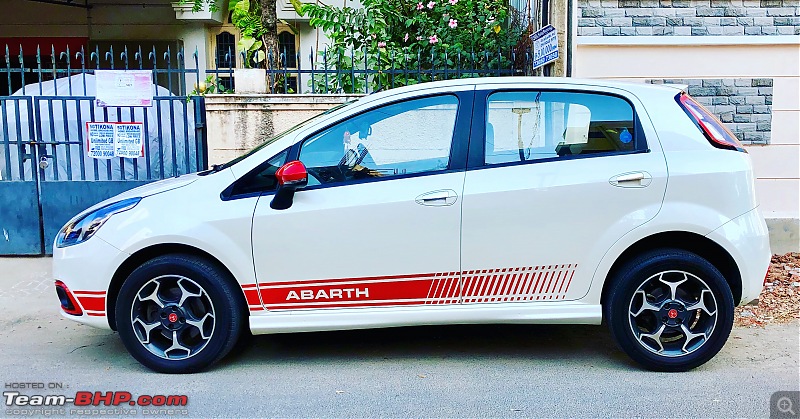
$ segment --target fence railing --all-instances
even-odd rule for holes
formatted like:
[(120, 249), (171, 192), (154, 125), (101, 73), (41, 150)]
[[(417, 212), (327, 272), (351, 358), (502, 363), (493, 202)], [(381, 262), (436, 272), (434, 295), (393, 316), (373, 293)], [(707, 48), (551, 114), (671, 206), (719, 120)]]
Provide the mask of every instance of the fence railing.
[[(276, 58), (269, 52), (266, 61), (266, 71), (273, 85), (271, 90), (275, 93), (311, 93), (316, 94), (339, 93), (368, 93), (384, 89), (431, 81), (473, 77), (520, 76), (532, 74), (532, 52), (528, 49), (520, 51), (515, 49), (507, 51), (483, 52), (442, 49), (393, 51), (389, 52), (378, 51), (371, 53), (364, 49), (352, 49), (324, 50), (315, 52), (312, 47), (304, 62), (300, 53), (291, 54), (285, 50)], [(230, 48), (221, 62), (215, 60), (215, 68), (205, 71), (221, 80), (224, 88), (233, 90), (235, 83), (234, 68), (240, 63), (250, 67), (263, 67), (263, 63), (252, 62), (244, 53), (237, 54)]]
[[(197, 49), (192, 54), (193, 68), (186, 68), (186, 52), (182, 49), (174, 50), (168, 46), (165, 51), (158, 52), (155, 46), (148, 50), (138, 46), (134, 49), (130, 49), (126, 46), (116, 51), (112, 45), (102, 51), (98, 45), (88, 51), (82, 46), (79, 50), (70, 50), (70, 46), (58, 51), (53, 45), (43, 50), (41, 46), (37, 46), (35, 51), (25, 50), (21, 44), (18, 48), (4, 45), (3, 58), (0, 62), (0, 96), (9, 95), (18, 91), (22, 94), (26, 94), (28, 89), (33, 88), (37, 93), (41, 93), (42, 83), (50, 80), (77, 75), (94, 74), (95, 70), (115, 69), (120, 70), (136, 69), (141, 70), (151, 70), (154, 84), (164, 87), (175, 96), (186, 96), (189, 92), (187, 86), (192, 86), (200, 80), (199, 59)], [(86, 94), (85, 91), (73, 91), (70, 83), (67, 94)]]
[[(200, 77), (197, 50), (193, 54), (194, 68), (187, 68), (185, 52), (181, 49), (158, 52), (155, 47), (145, 52), (140, 46), (133, 50), (124, 47), (117, 51), (113, 48), (72, 51), (68, 45), (60, 52), (53, 46), (43, 51), (41, 47), (12, 49), (6, 45), (0, 52), (0, 159), (0, 181), (29, 181), (35, 179), (46, 181), (78, 180), (91, 181), (154, 180), (202, 170), (207, 167), (207, 150), (204, 101), (202, 97), (191, 95), (190, 90)], [(96, 72), (100, 70), (148, 70), (152, 75), (152, 107), (107, 106), (96, 103)], [(139, 158), (118, 157), (98, 160), (87, 155), (87, 127), (89, 122), (126, 123), (142, 123), (143, 155)]]

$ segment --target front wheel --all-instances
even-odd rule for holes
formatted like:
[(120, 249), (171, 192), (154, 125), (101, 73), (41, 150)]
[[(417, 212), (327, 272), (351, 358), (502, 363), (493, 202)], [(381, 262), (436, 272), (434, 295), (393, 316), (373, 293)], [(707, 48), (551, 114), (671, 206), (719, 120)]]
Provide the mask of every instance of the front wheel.
[(158, 372), (173, 373), (187, 373), (196, 372), (206, 368), (223, 358), (235, 344), (241, 333), (244, 322), (241, 296), (236, 293), (233, 280), (224, 270), (202, 258), (189, 255), (165, 255), (148, 261), (131, 273), (122, 286), (115, 307), (118, 330), (124, 345), (134, 358), (147, 367)]
[(645, 253), (628, 262), (617, 271), (605, 300), (604, 313), (615, 341), (630, 357), (650, 370), (659, 371), (685, 371), (703, 364), (717, 354), (729, 336), (733, 323), (734, 305), (731, 290), (724, 277), (711, 263), (695, 254), (680, 249), (662, 249)]

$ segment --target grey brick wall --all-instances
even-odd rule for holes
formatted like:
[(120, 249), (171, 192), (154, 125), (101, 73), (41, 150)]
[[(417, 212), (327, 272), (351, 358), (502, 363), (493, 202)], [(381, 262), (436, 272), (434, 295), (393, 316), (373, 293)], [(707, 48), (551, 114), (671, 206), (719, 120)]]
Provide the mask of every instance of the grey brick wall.
[(754, 79), (650, 79), (645, 82), (656, 84), (668, 83), (689, 85), (688, 93), (712, 112), (734, 132), (739, 140), (747, 144), (769, 144), (771, 129), (771, 117), (773, 90), (773, 78), (756, 78)]
[(578, 0), (579, 11), (578, 36), (672, 36), (706, 36), (773, 35), (800, 35), (800, 0)]

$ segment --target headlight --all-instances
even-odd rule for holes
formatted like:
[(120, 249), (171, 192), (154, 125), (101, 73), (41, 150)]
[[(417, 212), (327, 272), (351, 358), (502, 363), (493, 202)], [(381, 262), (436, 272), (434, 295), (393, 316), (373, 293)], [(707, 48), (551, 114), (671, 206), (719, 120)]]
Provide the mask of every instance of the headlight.
[(56, 238), (55, 246), (59, 248), (67, 247), (81, 243), (92, 237), (99, 229), (112, 215), (132, 209), (141, 201), (141, 197), (127, 199), (107, 205), (81, 216), (75, 218), (65, 225), (59, 232)]

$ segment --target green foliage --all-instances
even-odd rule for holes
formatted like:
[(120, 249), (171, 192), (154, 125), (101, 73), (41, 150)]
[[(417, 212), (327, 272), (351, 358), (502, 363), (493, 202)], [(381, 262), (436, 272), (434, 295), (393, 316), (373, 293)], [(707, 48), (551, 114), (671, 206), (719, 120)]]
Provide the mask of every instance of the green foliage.
[(193, 11), (196, 12), (202, 10), (204, 5), (209, 5), (209, 10), (213, 11), (217, 11), (219, 8), (219, 2), (225, 0), (180, 0), (180, 4), (193, 4)]
[(222, 84), (218, 78), (213, 75), (207, 75), (205, 81), (195, 84), (194, 89), (187, 96), (187, 102), (190, 101), (192, 96), (204, 96), (207, 94), (216, 94), (214, 93), (224, 94), (233, 93), (233, 91), (229, 90)]
[[(394, 74), (395, 85), (430, 80), (435, 76), (428, 70), (438, 70), (474, 67), (480, 69), (509, 68), (512, 64), (505, 58), (498, 58), (498, 52), (507, 53), (520, 40), (521, 28), (509, 23), (513, 11), (505, 0), (363, 0), (363, 8), (337, 7), (325, 4), (308, 4), (295, 0), (291, 1), (297, 12), (310, 18), (309, 25), (322, 29), (331, 41), (325, 56), (318, 57), (317, 66), (330, 69), (338, 69), (340, 73), (328, 78), (327, 82), (314, 79), (315, 88), (331, 91), (363, 92), (364, 84), (369, 82), (373, 89), (391, 82), (391, 75), (382, 72), (391, 68), (409, 68), (409, 76)], [(347, 72), (353, 67), (364, 68), (380, 71), (367, 79), (362, 75), (360, 80)], [(345, 51), (356, 50), (352, 55)]]
[(261, 39), (265, 32), (261, 19), (261, 13), (259, 2), (255, 0), (229, 0), (228, 7), (231, 12), (231, 21), (241, 32), (241, 37), (237, 47), (239, 53), (245, 53), (244, 65), (249, 68), (264, 62), (266, 55)]

